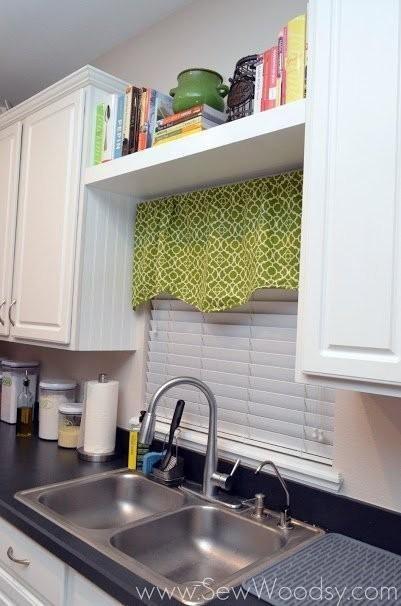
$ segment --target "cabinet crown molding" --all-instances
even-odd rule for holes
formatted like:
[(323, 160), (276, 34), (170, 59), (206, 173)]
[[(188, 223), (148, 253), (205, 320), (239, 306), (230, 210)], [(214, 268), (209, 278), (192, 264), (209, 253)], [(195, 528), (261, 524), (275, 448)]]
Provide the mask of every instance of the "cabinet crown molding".
[(0, 130), (20, 120), (24, 119), (29, 115), (64, 96), (87, 86), (92, 85), (106, 92), (115, 93), (117, 89), (124, 93), (128, 83), (97, 68), (90, 65), (86, 65), (60, 80), (9, 110), (0, 116)]

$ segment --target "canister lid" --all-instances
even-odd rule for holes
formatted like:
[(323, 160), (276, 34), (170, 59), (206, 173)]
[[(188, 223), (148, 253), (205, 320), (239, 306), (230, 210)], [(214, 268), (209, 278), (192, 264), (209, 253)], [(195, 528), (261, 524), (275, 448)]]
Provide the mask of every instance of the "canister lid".
[(2, 365), (3, 367), (14, 368), (25, 368), (23, 367), (30, 368), (37, 367), (41, 364), (40, 363), (36, 361), (24, 361), (8, 360), (4, 360), (2, 361)]
[(71, 404), (66, 403), (59, 406), (59, 412), (63, 414), (82, 414), (83, 410), (83, 404), (81, 403), (69, 403)]
[(69, 381), (61, 379), (44, 379), (39, 382), (39, 387), (45, 390), (51, 390), (58, 391), (75, 389), (77, 387), (77, 383), (71, 380)]

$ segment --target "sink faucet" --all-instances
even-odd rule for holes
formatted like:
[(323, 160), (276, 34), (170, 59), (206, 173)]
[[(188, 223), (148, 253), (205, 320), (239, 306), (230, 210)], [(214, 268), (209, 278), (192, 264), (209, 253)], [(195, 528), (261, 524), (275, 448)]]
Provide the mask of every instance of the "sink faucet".
[(168, 381), (160, 387), (154, 394), (149, 404), (148, 409), (143, 418), (139, 435), (139, 441), (146, 445), (150, 445), (153, 439), (154, 435), (155, 413), (157, 405), (161, 397), (170, 389), (184, 384), (193, 386), (199, 389), (205, 396), (207, 400), (209, 408), (209, 416), (208, 437), (203, 478), (203, 495), (210, 498), (215, 496), (217, 488), (221, 488), (225, 490), (230, 490), (232, 477), (240, 463), (240, 459), (237, 460), (230, 474), (224, 474), (217, 471), (218, 458), (217, 455), (217, 405), (215, 397), (209, 387), (203, 381), (190, 377), (177, 377)]
[[(255, 475), (259, 474), (263, 467), (270, 465), (274, 471), (282, 487), (285, 494), (286, 500), (286, 505), (284, 510), (280, 512), (280, 518), (279, 527), (283, 529), (288, 529), (292, 527), (290, 513), (290, 497), (287, 485), (274, 462), (270, 460), (266, 460), (261, 463), (260, 464), (255, 471)], [(263, 495), (257, 495), (257, 497), (261, 497)]]

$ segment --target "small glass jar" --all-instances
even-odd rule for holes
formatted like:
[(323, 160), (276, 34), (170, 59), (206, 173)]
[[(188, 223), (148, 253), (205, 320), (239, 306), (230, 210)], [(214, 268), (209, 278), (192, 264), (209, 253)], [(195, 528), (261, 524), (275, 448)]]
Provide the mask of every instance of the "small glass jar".
[(47, 379), (39, 381), (39, 438), (46, 440), (58, 440), (58, 424), (59, 406), (68, 403), (74, 403), (76, 399), (76, 390), (77, 384), (73, 381), (67, 381), (55, 379)]
[(3, 360), (2, 365), (2, 371), (3, 375), (2, 384), (2, 397), (1, 420), (11, 424), (16, 424), (17, 420), (17, 399), (23, 388), (23, 383), (27, 370), (30, 383), (30, 390), (34, 397), (35, 402), (37, 395), (37, 386), (39, 375), (39, 362), (26, 362), (11, 360)]
[(59, 407), (58, 441), (58, 446), (65, 448), (77, 448), (79, 439), (81, 419), (83, 410), (83, 405), (80, 403), (76, 403), (72, 404), (64, 404)]

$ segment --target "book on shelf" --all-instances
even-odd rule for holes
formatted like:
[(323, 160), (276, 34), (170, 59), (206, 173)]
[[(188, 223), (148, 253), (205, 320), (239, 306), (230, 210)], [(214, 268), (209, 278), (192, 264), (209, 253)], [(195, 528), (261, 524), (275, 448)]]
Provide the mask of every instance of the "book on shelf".
[(118, 95), (111, 95), (109, 101), (97, 104), (95, 112), (94, 139), (94, 148), (93, 163), (97, 164), (109, 161), (113, 158), (114, 150), (117, 111), (118, 99)]
[(277, 71), (278, 51), (278, 47), (274, 46), (263, 53), (263, 79), (261, 105), (261, 112), (276, 107), (277, 103)]
[(172, 97), (164, 94), (154, 89), (146, 88), (142, 95), (141, 100), (138, 147), (138, 151), (151, 147), (156, 130), (157, 121), (167, 117), (173, 113), (172, 105), (173, 101)]
[(151, 147), (153, 142), (157, 121), (169, 116), (173, 113), (172, 104), (173, 100), (171, 96), (162, 93), (154, 89), (129, 86), (126, 91), (124, 101), (124, 109), (122, 150), (120, 155), (125, 155)]
[(306, 15), (301, 15), (288, 22), (288, 40), (287, 44), (286, 73), (286, 103), (304, 98), (305, 94), (305, 73), (306, 33)]
[(160, 131), (155, 134), (154, 143), (154, 147), (163, 143), (181, 138), (190, 134), (201, 132), (218, 125), (216, 123), (206, 119), (201, 116), (193, 118), (179, 124), (174, 125)]
[(94, 138), (94, 145), (93, 160), (94, 164), (99, 164), (102, 162), (104, 142), (105, 132), (105, 121), (106, 103), (99, 103), (96, 107), (95, 113)]
[(262, 111), (262, 102), (263, 88), (264, 66), (264, 54), (259, 54), (256, 62), (255, 73), (254, 96), (253, 109), (253, 113), (258, 113)]
[(204, 131), (204, 129), (195, 127), (191, 129), (183, 130), (182, 132), (178, 132), (169, 136), (170, 137), (160, 138), (160, 139), (156, 137), (154, 142), (153, 147), (157, 147), (163, 144), (179, 140), (193, 134), (197, 134)]
[(151, 89), (151, 99), (149, 107), (147, 139), (147, 147), (152, 147), (158, 123), (169, 118), (169, 117), (173, 115), (173, 98), (169, 95), (160, 92), (154, 89)]
[(117, 108), (118, 96), (114, 94), (115, 95), (111, 95), (109, 102), (105, 104), (105, 110), (104, 117), (105, 123), (104, 136), (104, 140), (102, 158), (102, 162), (106, 162), (113, 159), (114, 147), (115, 134), (116, 122)]
[(308, 11), (306, 15), (305, 32), (305, 58), (304, 79), (304, 98), (306, 98), (307, 90), (307, 80), (308, 58), (308, 26), (309, 22), (308, 17)]
[(147, 145), (147, 137), (148, 119), (149, 105), (151, 94), (150, 88), (144, 88), (141, 95), (139, 115), (138, 136), (138, 143), (136, 151), (140, 151), (146, 149)]
[(285, 67), (287, 54), (288, 38), (288, 30), (287, 25), (280, 30), (278, 37), (277, 54), (277, 80), (276, 105), (284, 105), (286, 102), (286, 71)]
[(125, 95), (121, 94), (117, 95), (116, 108), (115, 128), (114, 137), (114, 143), (113, 158), (121, 157), (122, 153), (123, 137), (124, 113)]
[(201, 116), (220, 125), (225, 122), (227, 118), (226, 113), (218, 110), (206, 104), (201, 104), (174, 114), (170, 115), (165, 118), (158, 120), (157, 123), (156, 130), (159, 131), (169, 127), (170, 126), (183, 122), (194, 117)]
[(307, 53), (307, 15), (303, 14), (298, 16), (291, 20), (279, 31), (277, 45), (265, 51), (257, 57), (255, 68), (254, 113), (267, 110), (306, 97)]
[(133, 86), (128, 86), (125, 93), (124, 108), (123, 133), (122, 155), (127, 155), (129, 152), (129, 136), (130, 120), (132, 101), (132, 92)]
[(141, 101), (142, 95), (145, 89), (132, 86), (132, 97), (130, 117), (129, 135), (128, 146), (128, 153), (130, 154), (136, 152), (138, 149), (139, 132), (140, 122), (140, 117)]

